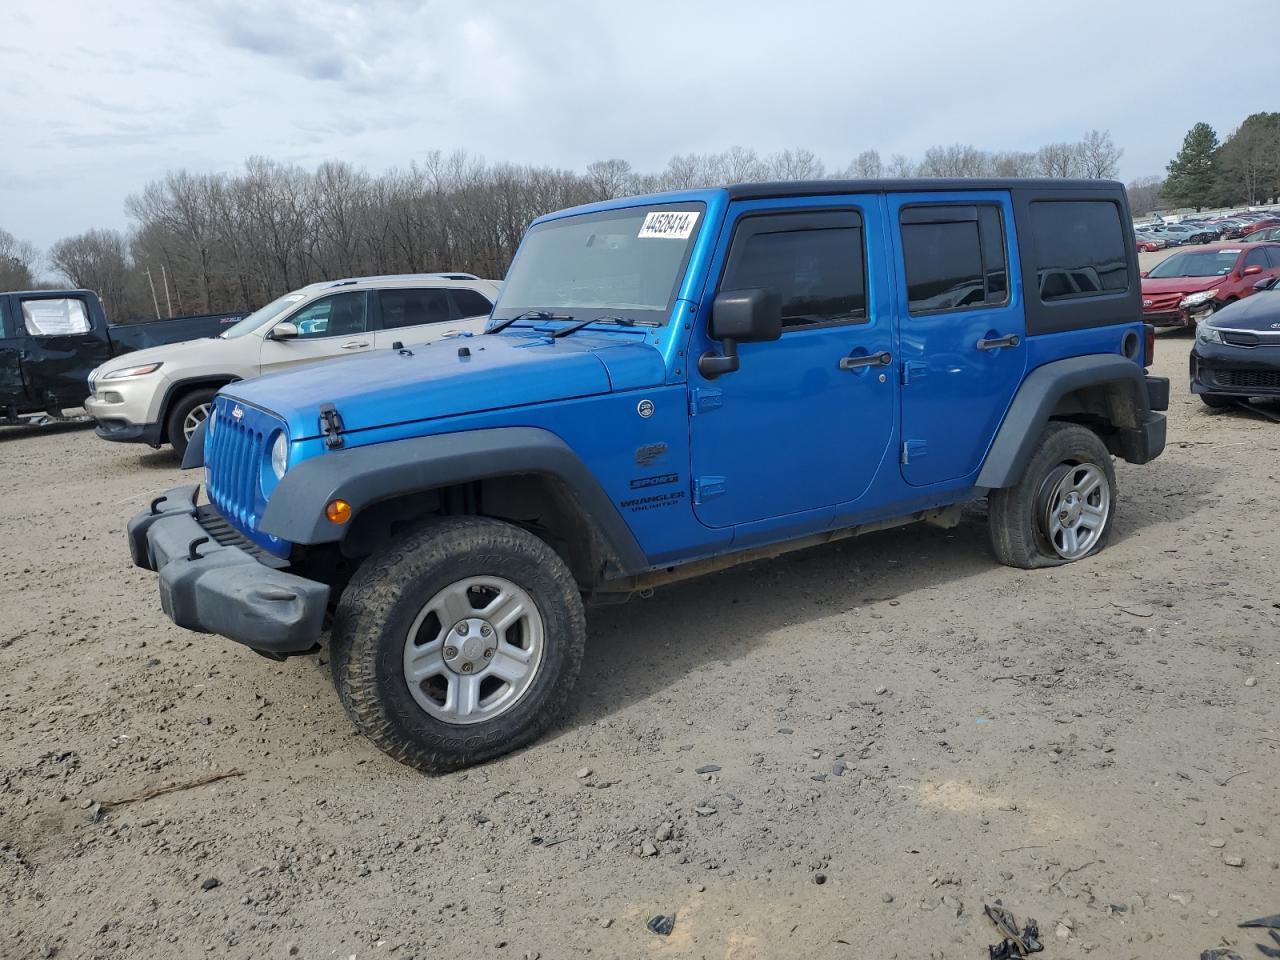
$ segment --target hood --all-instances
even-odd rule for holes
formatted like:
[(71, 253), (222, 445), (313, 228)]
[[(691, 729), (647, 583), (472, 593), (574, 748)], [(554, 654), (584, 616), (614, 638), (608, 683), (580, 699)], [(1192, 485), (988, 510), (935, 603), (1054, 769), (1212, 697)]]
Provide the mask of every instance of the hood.
[(1280, 334), (1280, 292), (1264, 290), (1228, 305), (1214, 313), (1208, 322), (1213, 327), (1243, 330), (1251, 330), (1267, 333)]
[(171, 363), (184, 362), (194, 357), (205, 359), (217, 355), (217, 351), (226, 349), (228, 342), (217, 338), (203, 338), (146, 348), (117, 355), (101, 365), (100, 370), (103, 374), (118, 369), (143, 365), (149, 363)]
[(659, 385), (665, 380), (665, 365), (657, 348), (637, 338), (581, 333), (557, 340), (525, 332), (453, 338), (411, 347), (409, 351), (384, 350), (261, 377), (224, 388), (225, 393), (275, 413), (287, 421), (292, 439), (299, 440), (319, 435), (318, 408), (331, 403), (341, 415), (346, 433), (389, 425), (589, 396)]
[(1193, 277), (1143, 278), (1141, 282), (1141, 290), (1144, 295), (1171, 293), (1193, 293), (1211, 289), (1223, 283), (1227, 278), (1226, 276), (1213, 276), (1209, 277)]

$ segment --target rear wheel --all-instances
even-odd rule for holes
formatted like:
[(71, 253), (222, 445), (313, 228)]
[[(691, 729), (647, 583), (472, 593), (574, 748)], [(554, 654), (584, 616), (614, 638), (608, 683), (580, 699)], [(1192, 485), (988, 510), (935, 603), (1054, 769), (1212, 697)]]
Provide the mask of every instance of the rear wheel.
[(1111, 455), (1097, 434), (1078, 424), (1051, 422), (1042, 433), (1040, 445), (1015, 486), (991, 492), (989, 499), (989, 522), (993, 549), (1001, 563), (1026, 569), (1054, 566), (1082, 559), (1100, 550), (1109, 538), (1118, 489)]
[(336, 613), (330, 648), (333, 678), (344, 707), (359, 730), (392, 758), (426, 772), (441, 772), (490, 760), (533, 741), (552, 724), (567, 702), (578, 673), (585, 643), (585, 618), (579, 589), (565, 563), (548, 545), (523, 529), (487, 518), (455, 517), (433, 520), (365, 562), (344, 592)]
[(183, 456), (196, 429), (208, 418), (218, 388), (214, 387), (194, 390), (182, 396), (173, 404), (167, 419), (167, 437), (179, 457)]

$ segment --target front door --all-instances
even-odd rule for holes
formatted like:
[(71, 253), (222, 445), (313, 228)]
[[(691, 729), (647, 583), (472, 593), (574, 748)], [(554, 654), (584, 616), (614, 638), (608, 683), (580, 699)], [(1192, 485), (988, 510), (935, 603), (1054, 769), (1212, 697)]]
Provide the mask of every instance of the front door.
[(897, 239), (902, 396), (902, 475), (910, 485), (923, 486), (963, 477), (977, 470), (1020, 382), (1026, 362), (1025, 331), (1020, 285), (1009, 281), (1019, 276), (1016, 251), (1005, 225), (1013, 220), (1007, 195), (994, 194), (965, 194), (963, 202), (941, 202), (937, 194), (891, 196), (889, 208)]
[(882, 234), (882, 210), (877, 197), (852, 196), (827, 198), (804, 210), (780, 210), (777, 200), (731, 204), (708, 288), (699, 316), (700, 332), (691, 342), (696, 352), (719, 347), (706, 334), (713, 297), (720, 291), (765, 288), (781, 295), (784, 331), (777, 342), (739, 344), (740, 369), (709, 380), (697, 371), (696, 355), (690, 357), (690, 425), (694, 504), (698, 520), (711, 527), (726, 527), (850, 503), (860, 498), (874, 479), (892, 437), (896, 386), (891, 367), (894, 341), (883, 258), (866, 240)]
[(349, 291), (321, 298), (308, 304), (286, 318), (297, 330), (297, 335), (286, 339), (275, 339), (269, 334), (263, 345), (261, 353), (261, 372), (265, 373), (292, 366), (312, 363), (329, 358), (354, 355), (372, 349), (374, 337), (368, 322), (367, 296), (364, 291)]
[(25, 333), (23, 364), (27, 391), (33, 403), (57, 413), (66, 408), (78, 407), (89, 395), (87, 379), (89, 373), (110, 358), (110, 350), (100, 313), (96, 328), (90, 304), (83, 296), (30, 294), (11, 298)]
[(4, 419), (8, 411), (26, 407), (27, 401), (21, 366), (21, 344), (14, 321), (8, 312), (8, 305), (10, 298), (0, 295), (0, 420)]

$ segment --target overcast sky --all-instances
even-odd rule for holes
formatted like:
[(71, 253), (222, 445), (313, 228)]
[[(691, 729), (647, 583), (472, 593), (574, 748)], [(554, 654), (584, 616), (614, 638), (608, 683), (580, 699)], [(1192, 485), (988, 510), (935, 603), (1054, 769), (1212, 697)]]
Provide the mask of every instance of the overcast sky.
[(1079, 139), (1089, 128), (1109, 129), (1123, 150), (1122, 179), (1161, 172), (1193, 122), (1207, 120), (1224, 136), (1251, 112), (1275, 107), (1270, 84), (1229, 81), (1234, 53), (1199, 55), (1195, 24), (1207, 14), (1203, 0), (900, 0), (673, 2), (664, 0), (453, 2), (292, 0), (177, 2), (151, 0), (11, 2), (0, 29), (0, 126), (6, 146), (0, 157), (0, 226), (40, 246), (94, 226), (127, 227), (123, 199), (169, 168), (230, 172), (252, 153), (307, 165), (342, 158), (378, 171), (410, 161), (431, 149), (465, 149), (488, 159), (580, 168), (596, 158), (623, 157), (640, 170), (658, 170), (673, 153), (749, 146), (765, 153), (791, 146), (809, 147), (835, 168), (866, 148), (918, 157), (929, 145), (961, 142), (992, 150), (1032, 149), (1047, 141)]

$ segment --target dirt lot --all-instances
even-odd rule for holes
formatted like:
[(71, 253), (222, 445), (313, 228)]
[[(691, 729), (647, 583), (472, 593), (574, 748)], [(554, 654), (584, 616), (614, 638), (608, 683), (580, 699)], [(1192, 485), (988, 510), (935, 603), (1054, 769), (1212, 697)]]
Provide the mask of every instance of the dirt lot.
[[(1112, 544), (1096, 559), (1035, 574), (995, 565), (979, 511), (957, 529), (907, 528), (666, 589), (650, 600), (592, 612), (586, 664), (572, 716), (533, 748), (474, 771), (427, 779), (389, 761), (353, 733), (316, 658), (273, 663), (224, 640), (179, 631), (159, 611), (154, 576), (130, 568), (122, 535), (126, 518), (182, 475), (169, 455), (100, 442), (86, 429), (0, 430), (0, 668), (6, 678), (0, 704), (0, 957), (648, 957), (983, 958), (994, 937), (981, 905), (999, 896), (1020, 916), (1039, 918), (1047, 957), (1187, 957), (1228, 942), (1253, 957), (1255, 940), (1236, 921), (1280, 911), (1280, 612), (1275, 585), (1280, 539), (1280, 426), (1242, 412), (1211, 414), (1185, 388), (1187, 336), (1161, 337), (1157, 369), (1174, 379), (1169, 451), (1149, 467), (1118, 466), (1123, 500)], [(125, 803), (151, 790), (230, 772), (231, 779)], [(646, 931), (649, 916), (676, 913), (671, 937)]]

